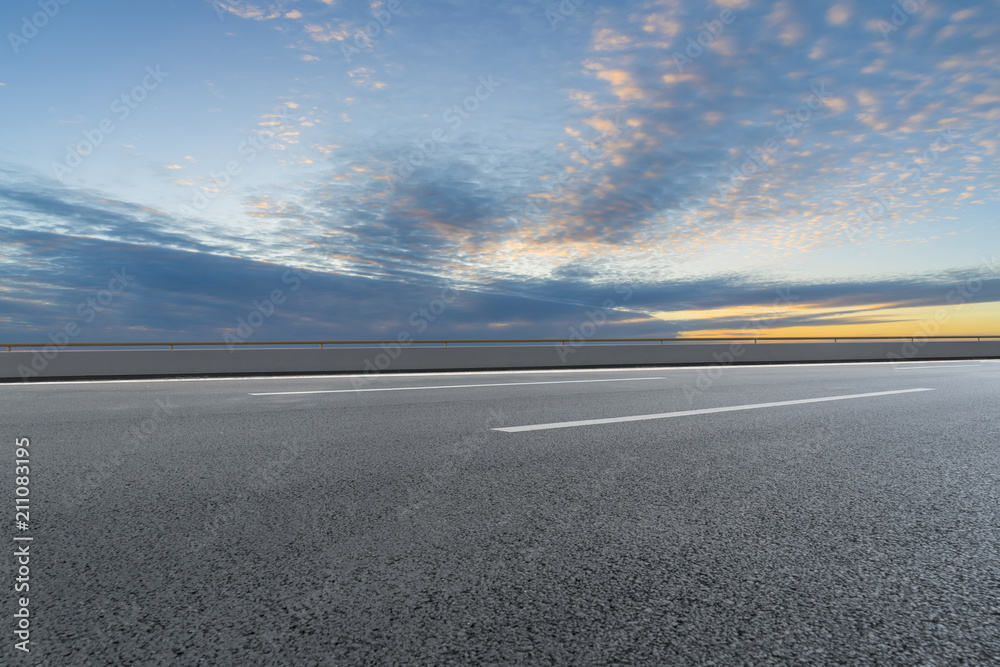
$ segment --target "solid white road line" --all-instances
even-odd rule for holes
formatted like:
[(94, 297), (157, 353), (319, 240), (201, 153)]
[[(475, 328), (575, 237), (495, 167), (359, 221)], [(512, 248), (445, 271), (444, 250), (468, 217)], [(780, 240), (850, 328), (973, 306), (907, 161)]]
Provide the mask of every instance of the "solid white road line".
[(412, 390), (445, 389), (463, 388), (538, 385), (580, 383), (617, 382), (656, 380), (664, 380), (669, 378), (653, 376), (655, 377), (598, 379), (584, 380), (548, 381), (481, 384), (448, 385), (430, 386), (372, 388), (362, 389), (320, 390), (282, 392), (250, 393), (251, 396), (266, 396), (337, 393), (351, 393)]
[(660, 419), (684, 416), (756, 409), (792, 405), (881, 396), (934, 390), (927, 388), (913, 389), (827, 397), (725, 407), (693, 410), (645, 415), (564, 422), (511, 427), (495, 428), (491, 430), (513, 433), (518, 432), (555, 429), (591, 425)]
[(971, 367), (980, 368), (982, 362), (978, 363), (967, 363), (961, 364), (950, 362), (941, 362), (943, 365), (934, 365), (910, 366), (908, 365), (899, 367), (894, 370), (905, 370), (928, 369), (945, 369)]

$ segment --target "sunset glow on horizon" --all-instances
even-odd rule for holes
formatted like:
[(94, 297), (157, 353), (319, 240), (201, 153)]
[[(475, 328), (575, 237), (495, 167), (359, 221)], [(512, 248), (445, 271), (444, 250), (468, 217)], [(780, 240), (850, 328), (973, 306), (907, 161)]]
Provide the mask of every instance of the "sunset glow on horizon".
[[(1000, 6), (995, 2), (793, 2), (789, 0), (685, 0), (456, 2), (452, 0), (222, 0), (148, 4), (118, 1), (63, 4), (38, 27), (36, 3), (13, 3), (6, 8), (0, 63), (0, 106), (8, 120), (0, 146), (1, 342), (45, 342), (49, 334), (77, 321), (81, 341), (222, 340), (253, 312), (260, 312), (259, 340), (393, 339), (400, 333), (432, 339), (565, 337), (596, 308), (607, 314), (594, 337), (831, 336), (999, 335), (1000, 322)], [(134, 277), (88, 320), (82, 306), (122, 269)], [(430, 317), (423, 314), (447, 289), (455, 297)]]

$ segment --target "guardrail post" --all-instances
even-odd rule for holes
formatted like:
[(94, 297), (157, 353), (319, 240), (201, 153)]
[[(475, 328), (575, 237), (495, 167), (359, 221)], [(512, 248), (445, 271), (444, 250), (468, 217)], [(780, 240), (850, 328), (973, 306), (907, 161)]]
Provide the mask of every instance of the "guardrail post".
[(169, 349), (171, 350), (173, 349), (173, 345), (171, 345), (173, 344), (169, 345)]

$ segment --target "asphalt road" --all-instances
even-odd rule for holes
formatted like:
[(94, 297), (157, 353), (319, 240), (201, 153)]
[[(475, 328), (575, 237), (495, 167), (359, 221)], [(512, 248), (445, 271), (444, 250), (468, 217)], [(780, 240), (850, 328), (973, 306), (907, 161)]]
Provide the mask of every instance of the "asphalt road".
[[(0, 433), (4, 442), (10, 553), (0, 564), (5, 581), (18, 576), (14, 537), (30, 536), (30, 655), (14, 649), (17, 595), (5, 583), (2, 664), (90, 665), (617, 664), (696, 665), (838, 664), (1000, 665), (1000, 362), (912, 363), (898, 368), (887, 364), (414, 375), (369, 380), (332, 377), (0, 385)], [(14, 528), (15, 438), (30, 438), (30, 528)]]

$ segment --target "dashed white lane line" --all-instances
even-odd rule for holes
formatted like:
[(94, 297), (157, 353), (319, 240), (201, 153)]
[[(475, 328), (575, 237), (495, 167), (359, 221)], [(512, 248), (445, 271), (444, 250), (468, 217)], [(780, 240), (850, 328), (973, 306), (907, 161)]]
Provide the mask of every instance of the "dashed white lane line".
[(651, 377), (597, 379), (583, 380), (547, 381), (479, 384), (445, 385), (409, 387), (394, 387), (354, 389), (274, 392), (249, 393), (252, 396), (265, 396), (340, 393), (354, 393), (392, 391), (423, 390), (514, 386), (584, 383), (619, 382), (638, 381), (661, 380), (669, 379), (665, 377), (655, 376)]
[(912, 389), (826, 397), (766, 403), (693, 410), (666, 413), (610, 418), (596, 419), (497, 428), (491, 429), (510, 433), (541, 430), (545, 430), (583, 426), (659, 419), (724, 412), (748, 410), (793, 405), (842, 400), (875, 397), (916, 392), (933, 391), (929, 388), (916, 388)]

